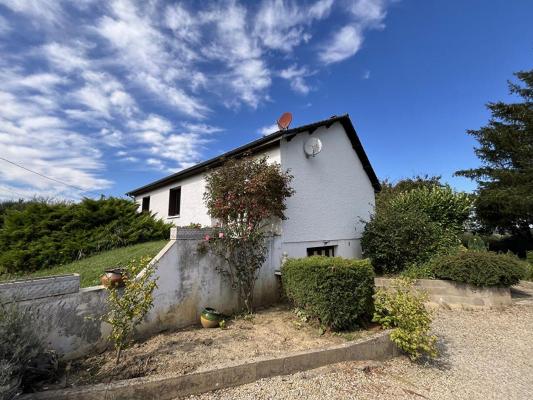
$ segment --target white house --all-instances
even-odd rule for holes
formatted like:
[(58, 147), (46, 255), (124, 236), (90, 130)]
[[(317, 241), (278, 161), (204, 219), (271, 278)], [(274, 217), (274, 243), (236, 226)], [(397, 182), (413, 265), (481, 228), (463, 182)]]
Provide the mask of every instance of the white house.
[(292, 182), (295, 194), (287, 200), (286, 220), (282, 222), (277, 239), (271, 250), (278, 258), (285, 252), (290, 258), (318, 254), (357, 258), (361, 256), (360, 238), (363, 226), (361, 220), (367, 220), (374, 207), (375, 193), (380, 190), (379, 182), (348, 115), (344, 115), (298, 127), (273, 133), (214, 158), (134, 190), (128, 193), (140, 205), (142, 210), (148, 210), (177, 226), (185, 226), (194, 223), (210, 226), (212, 222), (203, 200), (205, 188), (205, 174), (222, 163), (224, 159), (249, 152), (255, 155), (266, 155), (271, 161), (280, 163), (283, 170), (289, 169), (294, 178)]

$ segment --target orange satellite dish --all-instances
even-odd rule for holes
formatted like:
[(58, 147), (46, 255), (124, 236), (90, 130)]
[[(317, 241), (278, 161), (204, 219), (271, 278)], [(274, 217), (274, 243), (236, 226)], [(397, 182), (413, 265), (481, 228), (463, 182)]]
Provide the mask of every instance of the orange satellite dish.
[(280, 130), (284, 130), (288, 129), (289, 126), (292, 121), (292, 114), (289, 112), (284, 112), (280, 117), (277, 122), (277, 124)]

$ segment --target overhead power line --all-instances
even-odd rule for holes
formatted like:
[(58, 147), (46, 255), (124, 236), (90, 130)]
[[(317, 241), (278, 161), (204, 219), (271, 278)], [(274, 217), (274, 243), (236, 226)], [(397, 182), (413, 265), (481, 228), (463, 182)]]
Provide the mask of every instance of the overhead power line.
[(0, 157), (0, 159), (11, 164), (27, 171), (35, 174), (41, 177), (61, 184), (78, 190), (85, 193), (92, 193), (98, 196), (100, 196), (100, 194), (93, 191), (87, 190), (83, 188), (60, 180), (55, 178), (50, 177), (36, 171), (32, 170), (17, 163), (9, 160), (3, 157)]

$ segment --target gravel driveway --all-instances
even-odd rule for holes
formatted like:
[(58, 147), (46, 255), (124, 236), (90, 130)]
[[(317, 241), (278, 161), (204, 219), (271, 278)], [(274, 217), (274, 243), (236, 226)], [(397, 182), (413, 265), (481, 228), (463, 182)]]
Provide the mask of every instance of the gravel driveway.
[(189, 397), (189, 399), (314, 399), (321, 400), (346, 399), (533, 399), (533, 300), (533, 291), (526, 289), (526, 295), (516, 300), (514, 305), (503, 311), (440, 311), (436, 314), (433, 326), (434, 330), (440, 337), (441, 357), (434, 363), (423, 365), (410, 363), (406, 358), (402, 357), (382, 363), (346, 362), (288, 376), (266, 379), (235, 388)]

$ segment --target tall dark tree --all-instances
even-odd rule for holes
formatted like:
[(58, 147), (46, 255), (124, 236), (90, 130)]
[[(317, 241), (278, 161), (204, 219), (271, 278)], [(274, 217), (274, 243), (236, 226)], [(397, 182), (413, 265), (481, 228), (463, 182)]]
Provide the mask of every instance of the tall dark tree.
[(468, 134), (472, 135), (479, 142), (479, 146), (475, 148), (475, 152), (482, 162), (482, 166), (478, 168), (458, 171), (456, 175), (468, 177), (478, 182), (478, 194), (476, 202), (476, 212), (478, 217), (486, 227), (526, 236), (530, 242), (533, 241), (530, 227), (533, 223), (533, 70), (515, 73), (515, 76), (519, 79), (518, 83), (509, 82), (510, 93), (521, 97), (520, 102), (510, 103), (497, 102), (486, 104), (492, 115), (487, 125), (477, 130), (469, 130)]

